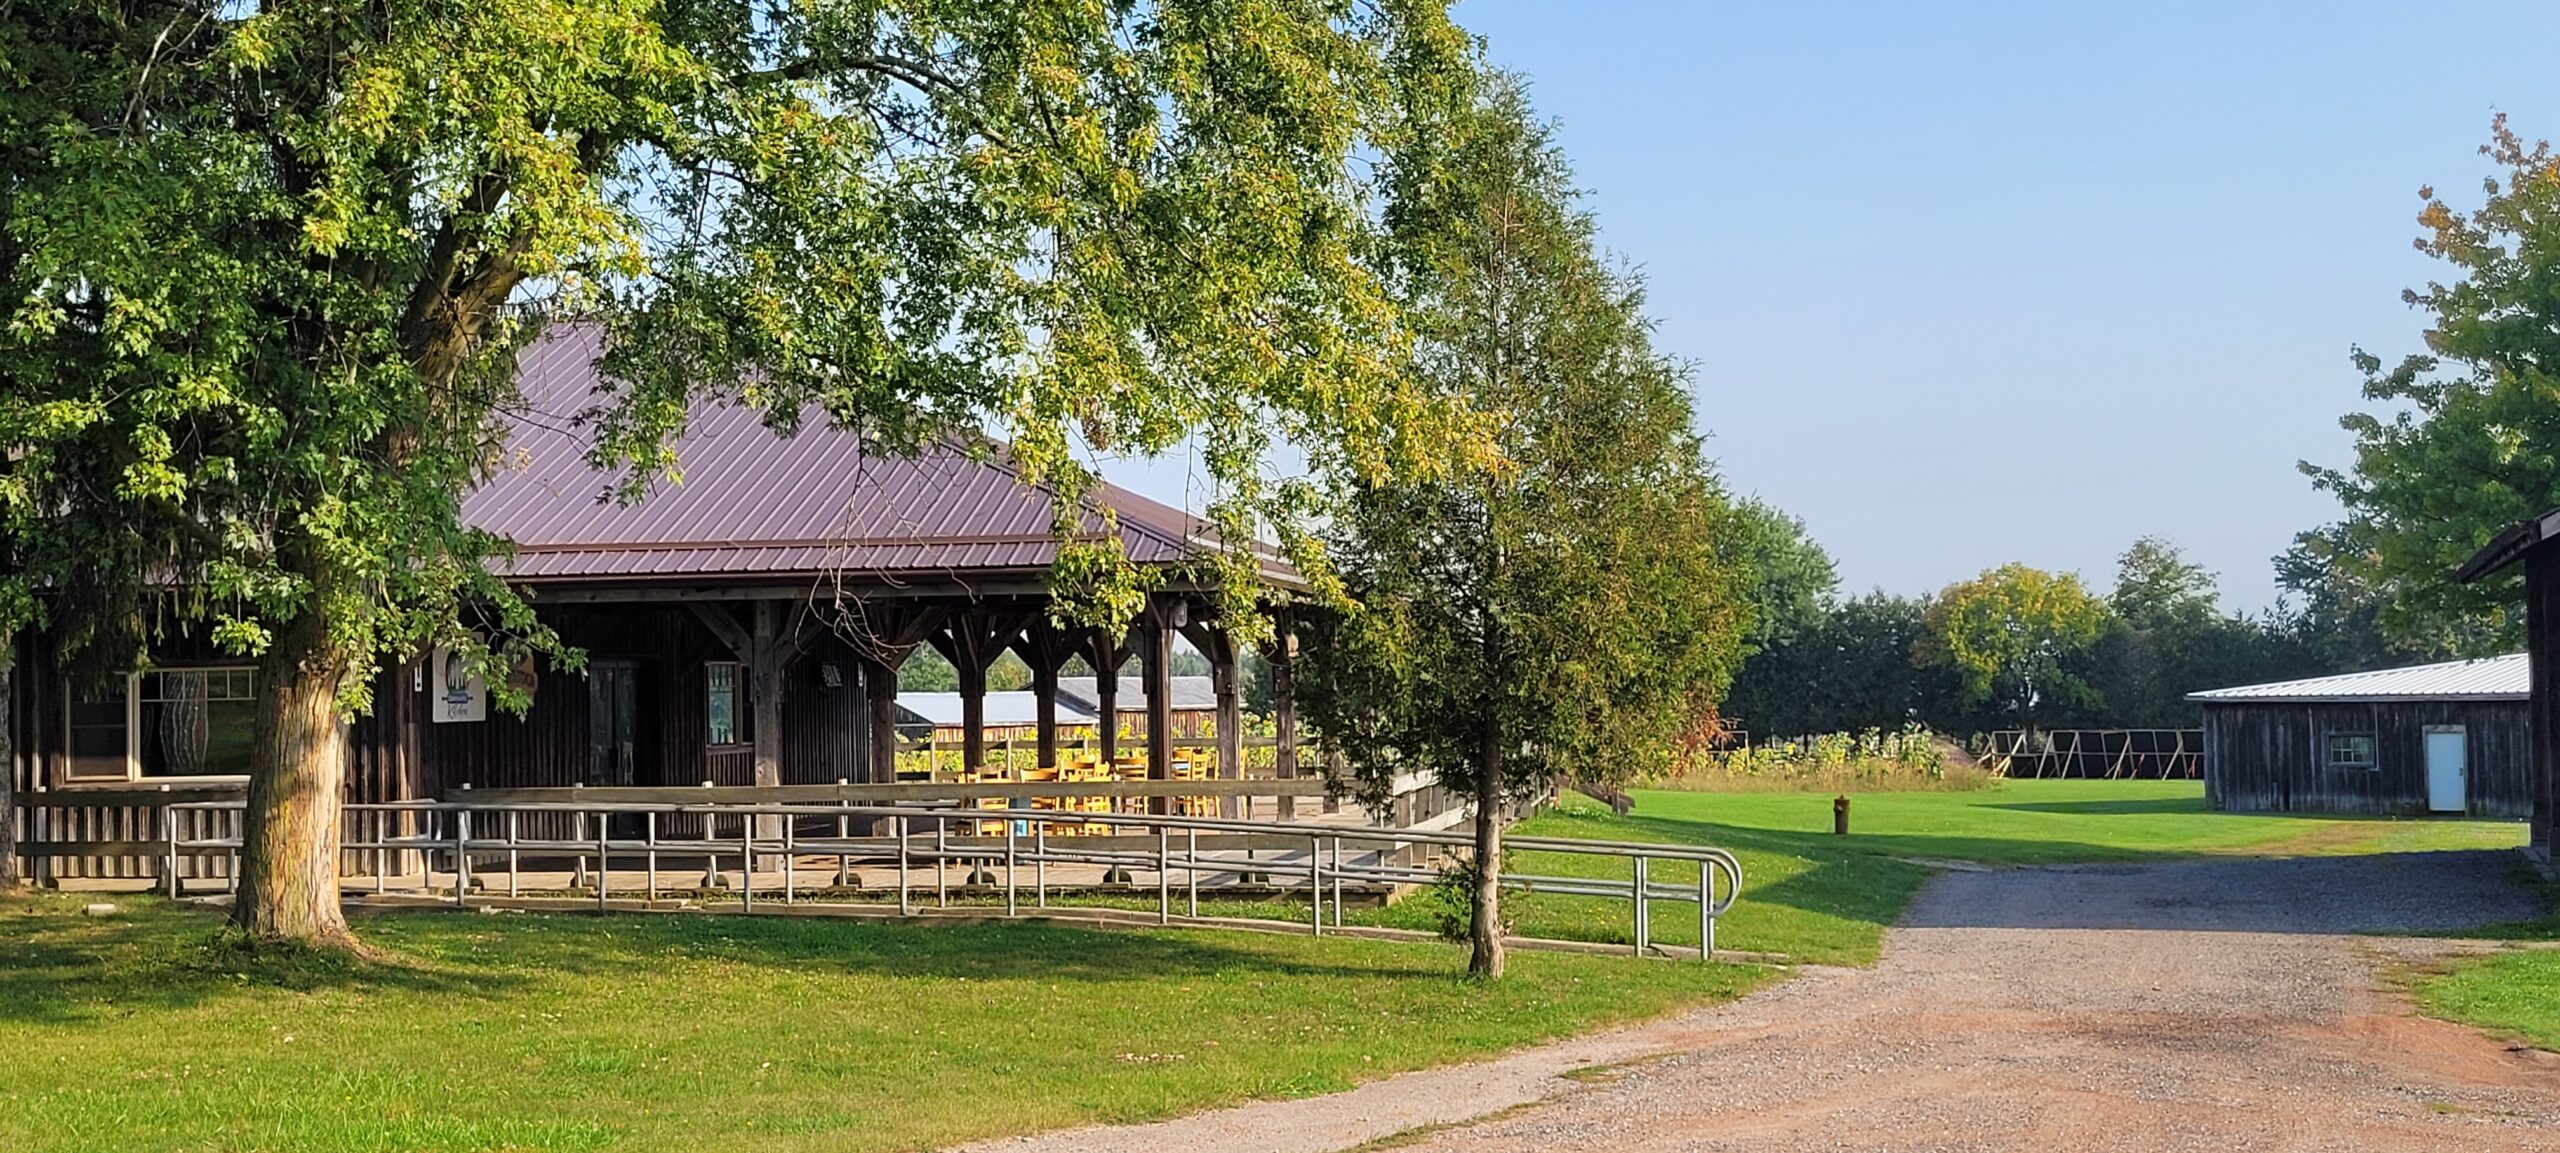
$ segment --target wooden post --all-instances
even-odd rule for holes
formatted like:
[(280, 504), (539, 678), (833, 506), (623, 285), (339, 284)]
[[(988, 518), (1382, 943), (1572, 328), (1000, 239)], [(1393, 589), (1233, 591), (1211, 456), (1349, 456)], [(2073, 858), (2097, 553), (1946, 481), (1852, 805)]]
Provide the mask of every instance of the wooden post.
[(896, 714), (897, 666), (866, 658), (861, 663), (861, 676), (864, 688), (865, 744), (863, 755), (862, 778), (869, 783), (894, 783), (896, 779)]
[[(14, 740), (15, 636), (7, 630), (0, 630), (0, 891), (14, 889), (20, 881), (17, 847), (14, 789), (17, 771), (17, 752)], [(170, 883), (174, 896), (177, 872), (174, 848), (170, 855)], [(174, 821), (174, 814), (164, 809), (164, 815)], [(172, 844), (175, 836), (172, 825)]]
[(1057, 768), (1058, 739), (1057, 706), (1059, 671), (1076, 647), (1072, 638), (1043, 613), (1031, 619), (1014, 648), (1031, 668), (1037, 712), (1038, 767), (1045, 770)]
[[(1197, 622), (1184, 625), (1182, 633), (1210, 661), (1216, 706), (1215, 735), (1218, 766), (1216, 777), (1243, 780), (1242, 710), (1237, 647), (1231, 635), (1221, 628)], [(1231, 797), (1220, 800), (1221, 815), (1231, 819), (1243, 815), (1238, 809), (1247, 802), (1245, 798)]]
[[(1274, 613), (1274, 638), (1269, 660), (1272, 679), (1272, 704), (1275, 728), (1275, 776), (1282, 780), (1295, 780), (1298, 775), (1298, 719), (1294, 688), (1294, 664), (1297, 640), (1294, 634), (1294, 615), (1284, 608)], [(1279, 820), (1294, 820), (1297, 797), (1284, 796), (1279, 799)]]
[[(1141, 628), (1141, 656), (1148, 729), (1148, 779), (1170, 780), (1172, 755), (1170, 670), (1173, 636), (1186, 612), (1182, 601), (1152, 597)], [(1151, 798), (1150, 811), (1160, 815), (1170, 812), (1170, 797)]]
[(861, 750), (861, 776), (870, 783), (895, 782), (897, 671), (911, 652), (942, 619), (945, 610), (932, 604), (858, 601), (843, 609), (834, 624), (835, 631), (845, 639), (860, 667), (864, 698), (866, 743)]
[(951, 662), (958, 674), (963, 710), (963, 771), (972, 774), (985, 770), (984, 702), (987, 670), (999, 655), (1016, 644), (1032, 615), (1014, 608), (972, 610), (952, 615), (947, 628), (931, 635), (926, 639)]
[(1128, 634), (1095, 631), (1086, 638), (1086, 656), (1096, 672), (1096, 706), (1098, 713), (1097, 729), (1100, 757), (1106, 770), (1116, 762), (1119, 750), (1118, 709), (1119, 670), (1126, 662), (1132, 648)]
[(754, 603), (752, 636), (748, 655), (750, 684), (753, 754), (753, 784), (762, 788), (781, 785), (780, 754), (782, 735), (781, 709), (785, 687), (783, 645), (774, 601), (760, 600)]

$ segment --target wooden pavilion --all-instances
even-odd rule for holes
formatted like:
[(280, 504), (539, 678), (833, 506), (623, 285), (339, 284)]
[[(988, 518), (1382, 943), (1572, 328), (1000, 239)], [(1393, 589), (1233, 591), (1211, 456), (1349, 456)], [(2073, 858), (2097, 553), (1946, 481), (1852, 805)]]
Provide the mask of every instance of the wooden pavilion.
[[(485, 688), (441, 652), (385, 672), (372, 714), (351, 727), (350, 801), (430, 800), (460, 789), (886, 783), (896, 779), (896, 669), (918, 645), (931, 645), (959, 670), (966, 766), (984, 767), (986, 670), (1009, 649), (1032, 668), (1041, 766), (1056, 765), (1060, 670), (1072, 656), (1114, 673), (1135, 659), (1147, 703), (1144, 775), (1169, 780), (1174, 764), (1171, 663), (1180, 636), (1212, 663), (1218, 776), (1241, 775), (1242, 708), (1236, 646), (1184, 564), (1216, 544), (1209, 524), (1110, 484), (1089, 496), (1088, 531), (1114, 525), (1128, 557), (1160, 575), (1137, 623), (1124, 633), (1062, 628), (1051, 620), (1048, 571), (1057, 551), (1051, 494), (1024, 481), (1000, 447), (956, 439), (914, 458), (882, 454), (820, 419), (789, 438), (775, 436), (754, 409), (714, 404), (697, 411), (678, 452), (684, 479), (627, 506), (608, 499), (611, 479), (588, 466), (581, 422), (599, 392), (600, 333), (568, 326), (537, 340), (518, 360), (524, 402), (505, 449), (517, 463), (467, 496), (464, 519), (517, 545), (503, 573), (587, 661), (583, 672), (527, 667), (512, 675), (533, 701), (521, 718), (490, 709)], [(248, 664), (181, 637), (120, 683), (83, 689), (62, 676), (45, 636), (21, 637), (11, 748), (21, 845), (40, 875), (149, 876), (158, 805), (237, 796), (258, 678)], [(1278, 776), (1297, 776), (1286, 601), (1300, 578), (1273, 556), (1261, 569), (1285, 638), (1274, 653)], [(1119, 677), (1102, 676), (1094, 712), (1116, 716)], [(1117, 726), (1103, 725), (1101, 760), (1121, 761)]]

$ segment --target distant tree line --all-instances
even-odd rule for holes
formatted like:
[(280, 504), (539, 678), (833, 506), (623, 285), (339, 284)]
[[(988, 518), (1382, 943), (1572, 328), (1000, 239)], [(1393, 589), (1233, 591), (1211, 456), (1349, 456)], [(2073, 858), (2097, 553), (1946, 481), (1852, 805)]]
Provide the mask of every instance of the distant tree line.
[(1961, 736), (2006, 728), (2109, 727), (2192, 727), (2198, 716), (2185, 694), (2202, 689), (2370, 668), (2405, 658), (2377, 629), (2372, 598), (2300, 547), (2277, 561), (2284, 596), (2274, 610), (2237, 615), (2218, 608), (2215, 578), (2162, 537), (2142, 537), (2121, 554), (2112, 589), (2090, 590), (2078, 576), (2008, 563), (1929, 595), (1840, 595), (1833, 562), (1796, 519), (1760, 502), (1744, 502), (1746, 529), (1733, 545), (1757, 581), (1751, 648), (1723, 705), (1727, 723), (1762, 738), (1919, 725)]

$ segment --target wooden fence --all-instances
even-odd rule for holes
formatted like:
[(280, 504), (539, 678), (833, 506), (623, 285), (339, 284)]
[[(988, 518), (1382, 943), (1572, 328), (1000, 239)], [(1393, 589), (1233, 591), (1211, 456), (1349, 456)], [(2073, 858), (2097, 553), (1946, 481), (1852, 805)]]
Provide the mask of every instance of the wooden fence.
[(2008, 777), (2098, 779), (2197, 779), (2202, 775), (2203, 737), (2202, 729), (2075, 729), (2071, 730), (1997, 731), (1990, 734), (1988, 750), (1982, 761), (1985, 768)]

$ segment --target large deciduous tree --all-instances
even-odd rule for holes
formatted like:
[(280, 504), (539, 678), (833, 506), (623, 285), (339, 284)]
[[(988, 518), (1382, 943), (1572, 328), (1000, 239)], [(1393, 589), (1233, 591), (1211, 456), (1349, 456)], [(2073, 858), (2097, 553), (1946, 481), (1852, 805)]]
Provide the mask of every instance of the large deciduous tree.
[(1370, 792), (1404, 772), (1421, 771), (1474, 798), (1475, 846), (1467, 878), (1473, 974), (1497, 978), (1504, 969), (1500, 900), (1502, 827), (1512, 802), (1561, 778), (1605, 783), (1662, 766), (1730, 679), (1747, 613), (1734, 569), (1718, 546), (1733, 515), (1693, 432), (1683, 373), (1651, 348), (1638, 284), (1600, 258), (1591, 219), (1575, 205), (1568, 171), (1515, 81), (1498, 77), (1481, 93), (1452, 86), (1437, 107), (1421, 100), (1391, 162), (1385, 265), (1418, 337), (1414, 373), (1434, 392), (1462, 402), (1490, 430), (1500, 458), (1436, 480), (1352, 484), (1329, 523), (1329, 542), (1352, 605), (1313, 649), (1309, 702)]
[(2072, 671), (2073, 657), (2089, 648), (2104, 631), (2111, 615), (2105, 602), (2090, 594), (2076, 574), (2047, 572), (2012, 562), (1946, 588), (1931, 602), (1915, 655), (1922, 661), (1956, 671), (1970, 699), (1990, 705), (2000, 717), (2029, 728), (2054, 709), (2086, 702), (2092, 688)]
[[(570, 316), (604, 329), (608, 381), (592, 421), (600, 464), (628, 469), (632, 494), (675, 465), (670, 446), (692, 404), (715, 393), (761, 407), (784, 432), (812, 412), (898, 450), (959, 426), (998, 425), (1033, 478), (1058, 484), (1064, 511), (1084, 481), (1071, 444), (1145, 453), (1197, 436), (1221, 491), (1211, 511), (1235, 551), (1293, 506), (1255, 470), (1269, 438), (1286, 435), (1329, 471), (1375, 478), (1437, 459), (1435, 406), (1397, 372), (1395, 310), (1357, 255), (1365, 215), (1357, 174), (1377, 96), (1453, 59), (1391, 48), (1450, 37), (1437, 4), (1301, 0), (1068, 4), (957, 0), (385, 0), (375, 3), (68, 0), (0, 10), (0, 446), (0, 517), (18, 563), (0, 582), (0, 628), (39, 622), (88, 669), (130, 667), (155, 633), (189, 629), (259, 661), (261, 696), (237, 923), (262, 936), (342, 941), (335, 868), (346, 716), (365, 708), (377, 668), (432, 643), (458, 644), (484, 663), (559, 646), (484, 563), (504, 547), (458, 521), (459, 497), (492, 467), (516, 349), (548, 320)], [(1075, 541), (1059, 575), (1099, 607), (1126, 613), (1137, 590), (1110, 543)]]
[(2303, 463), (2315, 484), (2336, 494), (2348, 512), (2340, 524), (2305, 536), (2319, 563), (2336, 566), (2344, 586), (2371, 590), (2374, 618), (2398, 650), (2425, 655), (2486, 655), (2518, 645), (2522, 634), (2514, 574), (2472, 586), (2453, 583), (2450, 573), (2500, 529), (2560, 504), (2560, 313), (2560, 160), (2547, 144), (2522, 140), (2499, 114), (2483, 152), (2502, 172), (2485, 180), (2482, 205), (2464, 213), (2424, 188), (2417, 249), (2450, 265), (2451, 278), (2403, 293), (2408, 303), (2427, 314), (2426, 349), (2391, 364), (2359, 347), (2353, 357), (2365, 376), (2364, 397), (2389, 409), (2351, 413), (2341, 423), (2356, 437), (2355, 461), (2346, 469)]

